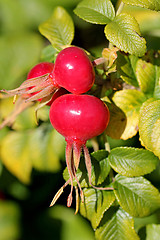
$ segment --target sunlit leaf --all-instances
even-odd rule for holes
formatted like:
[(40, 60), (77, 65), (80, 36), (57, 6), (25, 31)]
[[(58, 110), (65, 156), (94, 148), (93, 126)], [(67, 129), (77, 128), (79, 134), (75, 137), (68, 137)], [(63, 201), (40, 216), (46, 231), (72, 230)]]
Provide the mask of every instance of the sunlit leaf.
[(110, 0), (98, 0), (100, 1), (92, 0), (82, 0), (77, 6), (74, 11), (78, 16), (88, 22), (99, 24), (106, 24), (113, 20), (115, 16), (115, 13), (114, 8)]
[[(108, 212), (106, 213), (105, 223), (97, 229), (95, 233), (96, 237), (97, 240), (120, 240), (118, 239), (125, 240), (140, 240), (139, 236), (137, 234), (134, 229), (134, 221), (132, 217), (122, 209), (117, 210), (119, 211), (114, 211), (114, 213), (109, 214)], [(107, 213), (108, 213), (108, 217), (107, 214)]]
[(152, 96), (154, 91), (155, 86), (156, 74), (156, 67), (152, 64), (145, 61), (141, 59), (140, 58), (137, 62), (136, 67), (136, 74), (139, 85), (142, 91), (143, 92), (148, 95)]
[(125, 113), (127, 119), (127, 123), (124, 131), (121, 136), (121, 138), (125, 140), (126, 139), (133, 137), (137, 133), (138, 129), (139, 117), (139, 111), (142, 104), (146, 99), (146, 98), (143, 93), (137, 90), (131, 89), (127, 89), (119, 91), (118, 91), (114, 94), (113, 99), (114, 103)]
[(142, 217), (147, 216), (154, 212), (154, 211), (160, 207), (160, 194), (159, 192), (149, 181), (142, 177), (128, 178), (120, 175), (116, 175), (116, 180), (114, 184), (114, 192), (119, 203), (122, 208), (132, 216), (137, 217)]
[(142, 106), (140, 111), (139, 128), (140, 138), (143, 145), (148, 149), (154, 152), (154, 154), (160, 158), (160, 100), (150, 99), (149, 100), (145, 102)]
[(104, 191), (96, 190), (92, 188), (86, 188), (82, 190), (84, 191), (85, 200), (83, 204), (81, 201), (80, 207), (80, 211), (81, 215), (82, 215), (91, 221), (92, 226), (95, 230), (97, 228), (100, 222), (103, 217), (105, 211), (111, 206), (115, 199), (115, 197), (113, 191)]
[(160, 238), (160, 224), (148, 224), (146, 228), (147, 237), (146, 240), (156, 240)]
[(64, 45), (68, 45), (71, 44), (72, 41), (74, 36), (74, 27), (73, 22), (70, 16), (67, 12), (63, 7), (58, 6), (58, 7), (55, 8), (51, 17), (46, 21), (39, 26), (39, 30), (41, 34), (45, 36), (51, 43), (55, 49), (60, 50), (61, 50)]
[(139, 28), (139, 26), (135, 18), (128, 14), (124, 13), (123, 14), (117, 15), (114, 20), (107, 25), (106, 24), (105, 30), (105, 34), (108, 40), (117, 47), (121, 50), (137, 56), (142, 56), (145, 54), (146, 48), (146, 44), (145, 40), (141, 35)]
[(160, 11), (160, 4), (159, 0), (123, 0), (124, 3), (136, 6), (138, 6), (146, 8), (153, 10)]
[(159, 159), (151, 152), (147, 150), (143, 149), (134, 148), (128, 147), (118, 147), (113, 149), (112, 149), (110, 154), (109, 155), (108, 159), (111, 166), (115, 171), (124, 176), (131, 177), (137, 176), (141, 176), (149, 173), (153, 171), (156, 167), (158, 163)]

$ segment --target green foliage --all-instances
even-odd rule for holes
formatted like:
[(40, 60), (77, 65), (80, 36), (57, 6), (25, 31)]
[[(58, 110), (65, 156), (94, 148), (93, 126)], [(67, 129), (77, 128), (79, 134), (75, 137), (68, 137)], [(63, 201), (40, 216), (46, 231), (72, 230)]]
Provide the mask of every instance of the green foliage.
[(124, 176), (131, 177), (137, 176), (141, 176), (151, 172), (156, 168), (158, 162), (158, 158), (151, 152), (143, 149), (134, 148), (126, 147), (119, 147), (111, 150), (111, 152), (109, 156), (109, 162), (111, 166), (115, 171)]
[(11, 239), (15, 240), (19, 238), (20, 236), (20, 210), (18, 206), (10, 201), (3, 202), (5, 201), (0, 200), (0, 235), (2, 240), (7, 240)]
[(98, 2), (95, 0), (83, 0), (85, 1), (81, 1), (77, 6), (74, 11), (77, 15), (88, 22), (96, 24), (107, 24), (112, 20), (114, 19), (115, 15), (115, 11), (113, 6), (110, 0), (99, 0)]
[(146, 44), (145, 40), (141, 35), (138, 23), (137, 22), (131, 15), (124, 13), (114, 17), (116, 18), (105, 27), (105, 34), (108, 40), (114, 45), (115, 45), (121, 50), (137, 56), (142, 56), (145, 54), (146, 50)]
[(112, 191), (111, 192), (107, 191), (102, 191), (89, 188), (84, 188), (84, 195), (86, 199), (87, 200), (83, 203), (81, 202), (80, 208), (80, 212), (82, 215), (90, 220), (93, 228), (96, 229), (100, 223), (102, 219), (104, 214), (110, 206), (111, 206), (115, 199), (115, 197)]
[(114, 192), (119, 203), (122, 208), (132, 216), (137, 217), (143, 217), (149, 215), (159, 208), (160, 204), (160, 194), (159, 192), (149, 181), (142, 177), (129, 178), (119, 175), (117, 175), (115, 180), (114, 187), (115, 188)]
[(160, 225), (152, 224), (148, 224), (147, 227), (147, 236), (146, 240), (155, 240), (159, 238), (160, 236)]
[(138, 6), (146, 8), (157, 11), (160, 11), (160, 4), (158, 0), (151, 0), (153, 1), (147, 0), (123, 0), (124, 3), (130, 4), (136, 6)]
[(74, 36), (74, 26), (71, 18), (68, 14), (64, 8), (60, 7), (56, 7), (50, 19), (43, 23), (39, 26), (39, 30), (43, 36), (44, 35), (50, 41), (54, 48), (58, 49), (56, 50), (61, 50), (61, 49), (63, 46), (71, 44), (72, 41)]
[(126, 89), (119, 91), (115, 92), (115, 93), (112, 99), (117, 106), (124, 112), (127, 119), (126, 125), (124, 130), (121, 136), (121, 138), (125, 140), (126, 139), (133, 137), (137, 132), (138, 131), (139, 115), (140, 108), (143, 102), (145, 102), (146, 98), (144, 94), (135, 89)]
[(124, 81), (128, 84), (132, 85), (136, 87), (140, 86), (138, 84), (138, 82), (136, 76), (136, 64), (139, 58), (133, 55), (127, 55), (129, 56), (119, 53), (118, 52), (117, 63), (117, 70), (123, 80)]
[[(28, 131), (10, 132), (3, 140), (1, 144), (1, 151), (2, 161), (5, 166), (21, 181), (26, 184), (30, 183), (31, 179), (32, 167), (40, 171), (48, 171), (55, 172), (59, 170), (60, 166), (60, 159), (62, 159), (64, 154), (62, 150), (64, 147), (64, 139), (53, 129), (52, 129), (50, 125), (42, 126), (36, 129), (32, 130), (32, 132)], [(7, 149), (11, 149), (8, 153)]]
[(105, 224), (96, 230), (96, 238), (102, 240), (109, 240), (114, 239), (112, 240), (125, 239), (123, 240), (134, 239), (138, 240), (140, 239), (136, 233), (134, 229), (134, 222), (132, 217), (124, 211), (121, 209), (118, 210), (113, 212), (108, 213), (108, 217), (106, 212), (106, 215)]
[(152, 98), (151, 98), (143, 104), (140, 113), (140, 121), (139, 126), (140, 138), (142, 142), (143, 145), (148, 149), (154, 152), (154, 154), (160, 157), (160, 147), (159, 149), (160, 137), (159, 131), (160, 123), (160, 100), (156, 100)]
[[(65, 208), (67, 194), (58, 200), (61, 205), (48, 208), (51, 199), (60, 186), (64, 184), (62, 174), (65, 181), (70, 178), (64, 161), (65, 149), (65, 139), (51, 127), (49, 120), (49, 107), (46, 106), (38, 111), (39, 126), (36, 125), (34, 111), (38, 104), (33, 103), (31, 107), (20, 114), (12, 125), (0, 130), (0, 235), (2, 240), (35, 239), (50, 239), (65, 240), (70, 239), (125, 240), (135, 239), (152, 240), (160, 238), (160, 187), (159, 183), (160, 177), (160, 58), (159, 44), (160, 38), (159, 33), (160, 29), (159, 18), (160, 4), (158, 0), (125, 0), (121, 1), (113, 0), (69, 0), (63, 1), (37, 0), (17, 1), (15, 6), (11, 0), (0, 0), (1, 26), (0, 49), (0, 61), (1, 65), (0, 74), (0, 88), (11, 89), (21, 84), (26, 78), (27, 72), (36, 64), (41, 61), (54, 62), (59, 51), (72, 44), (84, 48), (94, 63), (96, 78), (95, 84), (88, 94), (94, 95), (102, 99), (109, 108), (110, 112), (110, 120), (107, 128), (102, 135), (87, 142), (92, 164), (91, 179), (92, 184), (102, 189), (96, 189), (90, 186), (83, 151), (81, 155), (81, 161), (76, 174), (84, 194), (84, 201), (78, 198), (74, 198), (74, 205), (80, 214), (74, 215), (73, 210)], [(11, 99), (5, 99), (0, 92), (0, 119), (1, 123), (14, 109)], [(77, 183), (74, 179), (74, 186), (76, 191)], [(89, 220), (91, 227), (88, 223), (84, 218)], [(37, 34), (38, 24), (40, 33)], [(109, 187), (108, 191), (103, 189)]]
[(56, 207), (49, 210), (51, 211), (48, 211), (50, 218), (55, 219), (62, 222), (61, 233), (61, 237), (60, 239), (64, 240), (68, 240), (68, 239), (73, 240), (75, 239), (75, 235), (77, 240), (82, 240), (80, 239), (89, 240), (94, 240), (94, 236), (93, 233), (90, 228), (89, 224), (83, 219), (79, 216), (74, 214), (74, 212), (72, 209), (68, 209), (63, 206), (54, 206)]

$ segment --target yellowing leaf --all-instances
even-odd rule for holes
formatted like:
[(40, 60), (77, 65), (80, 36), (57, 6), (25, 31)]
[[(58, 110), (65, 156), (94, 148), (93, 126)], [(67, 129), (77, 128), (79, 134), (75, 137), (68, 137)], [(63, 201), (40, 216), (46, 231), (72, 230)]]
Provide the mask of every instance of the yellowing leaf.
[(26, 133), (24, 132), (10, 132), (3, 140), (1, 144), (1, 159), (6, 168), (21, 181), (26, 184), (30, 183), (30, 179), (32, 167), (30, 159), (28, 157), (28, 153), (30, 153), (30, 148), (29, 150), (28, 143), (29, 139)]
[(148, 149), (154, 152), (154, 154), (160, 158), (160, 100), (150, 99), (144, 103), (141, 108), (140, 113), (139, 127), (140, 139), (143, 145)]
[(138, 130), (139, 116), (139, 111), (142, 104), (146, 99), (146, 98), (143, 93), (137, 90), (131, 89), (127, 89), (119, 91), (118, 91), (114, 94), (113, 99), (114, 103), (125, 113), (127, 120), (126, 126), (120, 138), (125, 140), (132, 137), (136, 134)]

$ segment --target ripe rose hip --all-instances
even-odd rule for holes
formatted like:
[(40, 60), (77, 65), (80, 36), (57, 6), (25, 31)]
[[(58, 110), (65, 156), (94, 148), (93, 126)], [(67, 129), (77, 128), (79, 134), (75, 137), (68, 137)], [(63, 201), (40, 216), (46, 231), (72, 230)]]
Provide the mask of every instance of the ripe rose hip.
[(78, 168), (80, 159), (81, 149), (83, 149), (85, 158), (86, 167), (88, 172), (89, 180), (90, 185), (98, 189), (111, 189), (109, 188), (101, 188), (93, 186), (91, 182), (91, 161), (90, 156), (88, 150), (86, 146), (86, 141), (89, 139), (99, 135), (103, 133), (108, 124), (110, 115), (107, 107), (100, 99), (90, 95), (84, 95), (66, 94), (56, 99), (51, 106), (49, 115), (51, 123), (56, 130), (65, 137), (67, 143), (66, 150), (66, 162), (70, 178), (70, 179), (58, 192), (55, 196), (51, 204), (51, 206), (55, 203), (59, 196), (63, 191), (64, 187), (71, 181), (71, 191), (68, 198), (67, 206), (71, 206), (72, 201), (73, 181), (74, 177), (79, 187), (81, 194), (81, 198), (83, 202), (83, 192), (81, 188), (80, 184), (76, 176), (76, 172)]
[(95, 74), (93, 66), (90, 60), (84, 50), (78, 47), (72, 46), (74, 47), (69, 47), (64, 49), (58, 54), (55, 62), (55, 66), (53, 71), (55, 78), (57, 84), (62, 87), (66, 89), (70, 92), (75, 94), (79, 94), (87, 92), (92, 86), (94, 82), (95, 78)]

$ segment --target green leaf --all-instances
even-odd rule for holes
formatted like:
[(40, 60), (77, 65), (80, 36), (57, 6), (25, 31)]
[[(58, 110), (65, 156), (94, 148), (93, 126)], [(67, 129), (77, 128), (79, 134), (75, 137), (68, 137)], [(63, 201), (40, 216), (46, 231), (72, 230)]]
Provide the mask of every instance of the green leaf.
[(140, 58), (137, 62), (136, 67), (136, 74), (138, 82), (142, 92), (144, 92), (146, 95), (153, 96), (154, 89), (155, 87), (156, 71), (156, 67), (152, 64), (141, 59)]
[(157, 165), (159, 160), (158, 159), (153, 153), (147, 150), (143, 149), (134, 148), (128, 147), (118, 147), (113, 149), (112, 149), (109, 155), (108, 159), (111, 166), (115, 171), (124, 176), (131, 177), (137, 176), (141, 176), (147, 174), (151, 172), (155, 169)]
[(58, 7), (55, 8), (51, 17), (46, 21), (39, 26), (39, 30), (41, 34), (45, 36), (51, 43), (55, 49), (59, 50), (58, 51), (62, 49), (62, 47), (66, 45), (70, 45), (73, 39), (74, 35), (74, 25), (72, 20), (70, 16), (63, 7), (58, 6)]
[(12, 89), (17, 81), (18, 80), (22, 80), (24, 81), (26, 77), (24, 76), (28, 70), (32, 68), (38, 62), (41, 50), (43, 46), (42, 41), (42, 40), (39, 35), (31, 33), (23, 33), (14, 35), (13, 34), (0, 37), (0, 67), (1, 65), (0, 72), (0, 89), (4, 88), (7, 89)]
[[(107, 177), (110, 171), (110, 166), (108, 160), (108, 152), (104, 150), (99, 150), (99, 151), (91, 153), (92, 172), (91, 176), (92, 184), (94, 185), (98, 185), (103, 183)], [(85, 162), (84, 158), (81, 158), (80, 165), (77, 171), (76, 175), (79, 181), (80, 181), (81, 187), (89, 187), (88, 174), (86, 171)], [(69, 176), (67, 168), (64, 171), (63, 176), (66, 181), (69, 179)], [(76, 185), (77, 184), (75, 180), (74, 181), (74, 185)]]
[(29, 157), (28, 159), (28, 154), (30, 154), (29, 144), (29, 138), (27, 133), (25, 132), (10, 132), (3, 140), (1, 144), (1, 159), (6, 168), (21, 181), (26, 184), (30, 183), (31, 177), (32, 165), (30, 159)]
[(64, 155), (65, 145), (65, 141), (63, 137), (54, 129), (52, 127), (50, 124), (43, 124), (32, 132), (30, 138), (29, 144), (30, 150), (32, 153), (30, 157), (33, 167), (40, 171), (42, 171), (55, 172), (59, 170), (61, 166), (60, 161)]
[(123, 54), (119, 52), (118, 55), (118, 57), (116, 61), (117, 66), (117, 70), (120, 75), (121, 78), (128, 84), (130, 84), (136, 87), (138, 87), (139, 86), (137, 81), (136, 74), (136, 64), (139, 58), (133, 55), (129, 55), (129, 56)]
[(134, 229), (134, 221), (132, 217), (122, 209), (117, 210), (119, 211), (113, 212), (115, 213), (110, 216), (109, 213), (107, 217), (108, 210), (106, 214), (106, 216), (105, 223), (97, 229), (95, 233), (96, 237), (96, 239), (101, 240), (140, 240), (139, 236), (137, 234)]
[(115, 13), (114, 8), (110, 0), (98, 0), (100, 1), (94, 0), (82, 0), (77, 6), (74, 11), (79, 17), (88, 22), (98, 24), (106, 24), (113, 20), (115, 16)]
[(41, 61), (54, 62), (56, 57), (57, 51), (52, 45), (49, 45), (43, 49), (41, 55)]
[(160, 11), (160, 4), (159, 0), (123, 0), (124, 3), (136, 6), (138, 6), (146, 8), (157, 11)]
[(149, 100), (145, 102), (142, 106), (140, 111), (139, 126), (140, 139), (142, 144), (143, 145), (148, 149), (152, 151), (153, 151), (154, 154), (160, 158), (160, 114), (160, 100), (150, 99)]
[(96, 229), (98, 226), (104, 214), (107, 210), (112, 204), (114, 202), (115, 198), (113, 191), (104, 191), (96, 190), (92, 188), (84, 188), (83, 191), (85, 198), (85, 200), (83, 204), (81, 201), (80, 206), (80, 211), (81, 215), (90, 220), (92, 225), (93, 229)]
[(122, 208), (132, 216), (137, 217), (144, 217), (149, 215), (159, 208), (160, 208), (160, 194), (159, 192), (149, 181), (142, 177), (129, 178), (119, 175), (117, 175), (115, 179), (114, 186), (114, 192), (119, 203)]
[(7, 201), (0, 201), (0, 235), (1, 240), (15, 240), (20, 239), (20, 210), (17, 205), (11, 202)]
[[(55, 227), (58, 227), (58, 236), (56, 236), (54, 235), (53, 239), (59, 239), (59, 234), (61, 240), (94, 240), (94, 233), (90, 226), (88, 222), (78, 214), (76, 215), (74, 214), (74, 210), (70, 208), (68, 208), (64, 206), (57, 205), (48, 210), (49, 219), (53, 229), (53, 232)], [(47, 225), (46, 224), (46, 218), (45, 220), (45, 226), (49, 226)], [(55, 233), (57, 233), (57, 229), (55, 229)], [(59, 224), (54, 224), (54, 223), (58, 223)], [(60, 229), (60, 233), (59, 231)]]
[(122, 137), (120, 138), (125, 140), (132, 137), (136, 134), (138, 130), (139, 116), (139, 111), (142, 104), (146, 99), (145, 95), (141, 92), (137, 90), (133, 89), (127, 89), (119, 91), (118, 91), (114, 94), (113, 98), (113, 102), (125, 113), (127, 119), (127, 123), (124, 131), (121, 136)]
[(142, 56), (145, 54), (146, 50), (146, 43), (144, 38), (139, 35), (141, 35), (140, 31), (139, 26), (135, 18), (128, 14), (124, 13), (123, 14), (117, 15), (114, 20), (107, 25), (106, 24), (105, 30), (105, 34), (108, 40), (122, 51), (138, 56)]
[(146, 240), (155, 240), (160, 239), (160, 224), (148, 224), (146, 228), (147, 237)]

